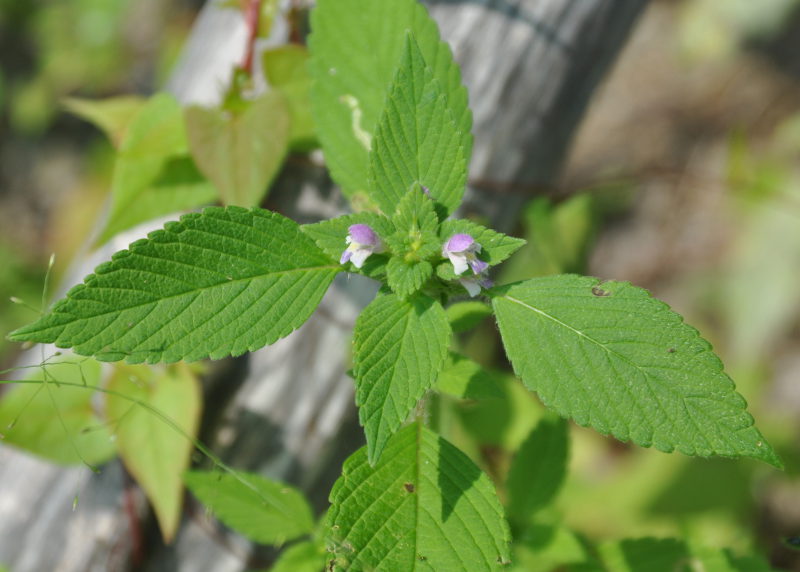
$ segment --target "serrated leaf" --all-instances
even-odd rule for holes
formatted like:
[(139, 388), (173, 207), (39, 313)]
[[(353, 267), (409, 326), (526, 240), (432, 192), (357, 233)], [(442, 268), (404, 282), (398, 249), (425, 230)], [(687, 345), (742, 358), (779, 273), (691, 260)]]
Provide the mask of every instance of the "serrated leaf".
[(119, 147), (127, 130), (129, 123), (146, 102), (143, 98), (136, 96), (119, 96), (100, 100), (93, 100), (77, 98), (65, 98), (62, 103), (68, 111), (92, 123), (104, 132), (115, 148)]
[(186, 216), (115, 254), (110, 262), (102, 264), (82, 284), (75, 287), (41, 319), (10, 334), (11, 340), (53, 343), (60, 347), (71, 347), (78, 353), (109, 361), (125, 359), (130, 363), (192, 361), (208, 357), (215, 359), (259, 349), (296, 330), (312, 313), (339, 269), (293, 221), (265, 210), (230, 207), (209, 209)]
[(433, 266), (427, 261), (406, 262), (402, 259), (397, 257), (391, 257), (387, 266), (387, 282), (392, 291), (400, 297), (405, 298), (419, 290), (422, 286), (433, 274)]
[(477, 301), (464, 301), (455, 303), (446, 308), (446, 313), (452, 329), (456, 333), (462, 332), (470, 330), (476, 326), (486, 318), (492, 314), (492, 308), (483, 302)]
[(456, 119), (463, 111), (453, 107), (447, 93), (426, 61), (413, 35), (409, 33), (382, 113), (377, 126), (369, 155), (369, 194), (384, 213), (392, 213), (403, 197), (416, 184), (424, 186), (442, 210), (438, 213), (443, 220), (460, 205), (466, 181), (468, 159)]
[(189, 471), (182, 476), (188, 488), (223, 523), (255, 542), (280, 545), (287, 541), (312, 532), (314, 524), (311, 509), (301, 492), (288, 485), (270, 480), (257, 474), (239, 472), (235, 475), (217, 472)]
[(44, 364), (26, 377), (27, 382), (39, 381), (43, 383), (22, 383), (5, 393), (0, 401), (0, 431), (2, 443), (15, 446), (60, 464), (75, 464), (83, 462), (94, 465), (108, 460), (114, 456), (116, 450), (107, 427), (93, 406), (94, 387), (101, 381), (100, 363), (85, 358), (65, 357), (56, 362)]
[(397, 230), (408, 232), (413, 231), (424, 231), (435, 232), (439, 226), (439, 221), (434, 206), (434, 201), (423, 191), (419, 185), (412, 185), (398, 201), (393, 215), (391, 219)]
[[(183, 497), (182, 475), (188, 466), (195, 436), (198, 430), (201, 406), (201, 395), (199, 382), (185, 363), (158, 369), (141, 366), (127, 366), (119, 364), (108, 384), (109, 393), (106, 398), (106, 415), (113, 428), (119, 453), (125, 465), (145, 492), (153, 506), (164, 540), (169, 543), (173, 537), (180, 521)], [(133, 400), (146, 404), (168, 418), (168, 422)]]
[(267, 194), (271, 182), (278, 172), (287, 150), (289, 135), (289, 112), (282, 93), (270, 92), (247, 104), (246, 108), (240, 113), (233, 114), (224, 110), (192, 106), (185, 111), (186, 126), (189, 148), (200, 171), (213, 182), (219, 192), (223, 205), (257, 206)]
[(295, 44), (290, 44), (265, 50), (262, 54), (262, 61), (265, 76), (270, 86), (283, 94), (287, 102), (290, 118), (290, 146), (293, 150), (302, 151), (307, 151), (318, 147), (311, 110), (310, 94), (311, 84), (311, 79), (308, 68), (309, 53), (306, 47)]
[(319, 572), (325, 568), (327, 557), (328, 555), (324, 548), (314, 542), (308, 541), (304, 541), (293, 545), (282, 552), (270, 570), (270, 572)]
[(153, 218), (200, 206), (213, 201), (218, 191), (199, 172), (190, 157), (187, 144), (182, 111), (176, 100), (172, 96), (162, 93), (152, 97), (132, 118), (120, 145), (112, 176), (111, 205), (107, 223), (97, 240), (97, 244), (102, 244), (119, 232)]
[(329, 494), (332, 505), (326, 521), (330, 529), (329, 548), (334, 558), (329, 564), (329, 570), (492, 570), (500, 568), (509, 561), (509, 532), (491, 482), (469, 458), (451, 444), (417, 422), (404, 428), (392, 437), (379, 463), (374, 467), (368, 462), (366, 448), (360, 449), (345, 462), (341, 476)]
[(553, 501), (565, 478), (569, 454), (568, 425), (564, 419), (552, 415), (543, 417), (518, 450), (512, 462), (507, 478), (508, 500), (508, 513), (510, 518), (524, 526), (530, 522), (535, 513), (545, 507)]
[(407, 418), (417, 402), (432, 385), (445, 359), (450, 338), (450, 331), (444, 310), (440, 304), (425, 296), (418, 296), (405, 301), (395, 294), (379, 294), (358, 317), (354, 330), (354, 374), (356, 382), (356, 402), (359, 408), (359, 419), (365, 430), (370, 463), (376, 463), (389, 438)]
[(620, 282), (603, 282), (591, 277), (563, 275), (525, 281), (494, 290), (493, 305), (506, 351), (517, 373), (528, 387), (537, 392), (546, 405), (581, 424), (646, 447), (653, 446), (665, 452), (678, 451), (688, 455), (750, 456), (780, 467), (779, 458), (754, 425), (743, 398), (738, 394), (709, 343), (662, 302), (651, 297), (645, 290)]
[(474, 399), (501, 398), (505, 395), (500, 389), (494, 376), (485, 370), (477, 363), (464, 356), (451, 351), (447, 360), (439, 374), (436, 381), (436, 390), (461, 399)]
[(311, 20), (312, 33), (309, 39), (311, 76), (314, 80), (311, 93), (312, 109), (320, 140), (332, 175), (348, 197), (368, 189), (368, 151), (403, 49), (407, 30), (413, 30), (421, 52), (447, 97), (452, 110), (460, 110), (460, 115), (454, 118), (459, 132), (458, 143), (464, 149), (463, 156), (469, 159), (472, 141), (470, 133), (472, 118), (467, 103), (467, 93), (462, 85), (458, 67), (453, 61), (449, 47), (440, 41), (437, 26), (417, 0), (383, 0), (379, 2), (364, 2), (360, 0), (320, 0), (312, 13)]
[(446, 242), (456, 234), (468, 234), (481, 246), (480, 259), (493, 266), (498, 264), (506, 259), (525, 244), (525, 240), (505, 235), (465, 219), (453, 219), (442, 222), (439, 233), (441, 241)]

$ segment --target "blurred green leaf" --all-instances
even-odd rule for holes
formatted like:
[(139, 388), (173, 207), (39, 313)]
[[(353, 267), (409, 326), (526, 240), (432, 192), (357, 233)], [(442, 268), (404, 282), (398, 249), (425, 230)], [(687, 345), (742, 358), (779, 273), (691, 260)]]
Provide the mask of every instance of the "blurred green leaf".
[[(3, 436), (2, 443), (13, 445), (58, 463), (73, 464), (84, 462), (94, 465), (107, 461), (114, 456), (116, 450), (108, 429), (96, 411), (92, 401), (95, 394), (93, 388), (99, 384), (101, 377), (100, 364), (92, 359), (65, 356), (56, 361), (34, 369), (26, 380), (43, 382), (20, 384), (9, 391), (0, 401), (0, 432)], [(59, 381), (84, 386), (80, 387), (59, 385)]]
[[(183, 501), (183, 487), (182, 476), (189, 464), (194, 438), (198, 430), (201, 407), (201, 395), (199, 382), (189, 367), (182, 363), (162, 368), (118, 364), (106, 388), (113, 392), (106, 396), (106, 415), (113, 428), (119, 452), (124, 464), (145, 492), (153, 506), (165, 543), (173, 539), (179, 524)], [(158, 411), (160, 415), (154, 413), (151, 409)]]
[(571, 198), (557, 205), (545, 198), (534, 199), (526, 206), (522, 216), (526, 242), (519, 250), (501, 269), (502, 282), (511, 282), (537, 276), (543, 276), (568, 272), (583, 272), (589, 243), (594, 231), (593, 196), (585, 193)]
[(294, 44), (264, 50), (262, 58), (265, 75), (270, 86), (283, 94), (287, 103), (290, 119), (289, 145), (292, 150), (299, 151), (310, 151), (318, 146), (311, 109), (310, 91), (311, 87), (311, 79), (308, 69), (308, 63), (309, 55), (306, 47)]
[(476, 326), (489, 316), (492, 315), (492, 308), (483, 302), (470, 300), (452, 304), (445, 310), (453, 332), (458, 333), (470, 330)]
[(451, 351), (436, 380), (435, 389), (440, 392), (462, 399), (473, 399), (477, 400), (491, 398), (502, 398), (503, 394), (499, 388), (495, 376), (485, 370), (478, 364), (466, 357)]
[(527, 529), (522, 537), (515, 540), (514, 547), (513, 570), (523, 572), (552, 572), (556, 570), (572, 570), (572, 566), (564, 569), (565, 565), (590, 562), (591, 558), (586, 548), (578, 537), (571, 531), (564, 526), (554, 525), (535, 524)]
[(215, 184), (224, 205), (258, 206), (269, 190), (269, 186), (281, 167), (287, 148), (289, 133), (289, 116), (284, 98), (280, 93), (270, 92), (249, 103), (243, 112), (237, 113), (194, 106), (187, 109), (185, 115), (189, 147), (199, 170)]
[(255, 542), (280, 545), (287, 541), (312, 532), (314, 524), (311, 509), (301, 492), (291, 486), (267, 479), (261, 475), (239, 472), (235, 475), (227, 473), (195, 471), (184, 473), (184, 482), (196, 497), (223, 523)]
[(508, 495), (507, 512), (511, 521), (523, 527), (532, 521), (534, 514), (553, 502), (567, 474), (569, 454), (569, 433), (567, 421), (551, 414), (543, 417), (536, 427), (518, 449), (510, 467), (507, 478), (507, 487)]
[(319, 572), (324, 569), (329, 554), (320, 543), (309, 541), (303, 541), (289, 547), (281, 553), (272, 568), (270, 568), (270, 572)]
[(62, 101), (63, 106), (71, 113), (88, 121), (93, 124), (104, 132), (115, 148), (119, 148), (123, 140), (129, 124), (146, 103), (146, 99), (136, 96), (120, 96), (99, 100), (94, 100), (75, 98), (67, 98)]
[(102, 244), (119, 232), (151, 219), (206, 204), (216, 198), (217, 190), (197, 170), (189, 155), (181, 108), (173, 97), (162, 93), (154, 96), (134, 115), (121, 142), (112, 180), (111, 208), (106, 226), (97, 240), (97, 244)]

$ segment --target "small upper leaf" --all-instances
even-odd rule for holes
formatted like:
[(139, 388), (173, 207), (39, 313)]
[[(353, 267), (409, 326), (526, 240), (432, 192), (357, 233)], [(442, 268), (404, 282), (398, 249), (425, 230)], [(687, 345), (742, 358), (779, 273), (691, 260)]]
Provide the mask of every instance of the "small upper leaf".
[(387, 98), (385, 107), (378, 123), (369, 157), (369, 189), (371, 197), (386, 214), (392, 213), (402, 198), (416, 184), (425, 187), (430, 196), (440, 205), (440, 217), (444, 218), (455, 210), (461, 202), (465, 184), (468, 158), (455, 117), (459, 116), (462, 110), (452, 108), (447, 93), (428, 65), (414, 37), (408, 33), (397, 71)]
[(368, 152), (404, 47), (407, 30), (413, 30), (421, 53), (447, 97), (449, 107), (460, 112), (453, 117), (459, 130), (458, 140), (466, 159), (471, 155), (471, 113), (467, 104), (467, 93), (461, 82), (460, 72), (447, 45), (440, 40), (436, 24), (417, 0), (382, 0), (378, 2), (364, 2), (360, 0), (320, 0), (312, 13), (311, 21), (312, 33), (309, 39), (311, 76), (314, 80), (311, 93), (312, 107), (320, 141), (333, 176), (348, 197), (368, 189)]
[(243, 111), (235, 114), (226, 111), (195, 106), (187, 109), (185, 113), (188, 142), (193, 157), (200, 171), (212, 181), (218, 190), (223, 204), (249, 207), (258, 205), (267, 193), (270, 183), (279, 170), (287, 150), (289, 134), (289, 113), (283, 96), (277, 92), (270, 92), (247, 104)]
[[(120, 364), (109, 382), (106, 403), (106, 415), (114, 431), (120, 455), (127, 468), (144, 490), (153, 505), (164, 539), (168, 542), (173, 538), (179, 524), (183, 501), (182, 474), (188, 466), (195, 436), (198, 430), (201, 406), (201, 393), (199, 381), (184, 363), (161, 370), (140, 366), (128, 366)], [(170, 421), (161, 418), (148, 408), (154, 409)]]
[(131, 363), (189, 361), (210, 357), (216, 359), (258, 349), (290, 333), (310, 317), (339, 268), (292, 221), (269, 211), (231, 207), (205, 209), (202, 214), (187, 215), (114, 255), (111, 261), (103, 264), (39, 320), (10, 334), (11, 340), (54, 343), (60, 347), (71, 347), (78, 353), (109, 361), (125, 359)]
[(193, 494), (225, 524), (253, 541), (266, 544), (282, 544), (287, 541), (312, 532), (314, 523), (311, 509), (302, 494), (291, 486), (269, 480), (260, 475), (239, 472), (235, 475), (225, 473), (198, 471), (189, 471), (184, 476), (184, 481)]
[(545, 404), (580, 424), (647, 447), (652, 445), (663, 451), (678, 450), (689, 455), (750, 456), (780, 467), (780, 459), (755, 427), (742, 399), (708, 343), (662, 302), (651, 297), (645, 290), (620, 282), (604, 282), (588, 277), (564, 275), (529, 280), (494, 290), (493, 306), (506, 350), (516, 372), (530, 389), (537, 391)]
[(365, 448), (360, 449), (345, 462), (341, 476), (329, 494), (332, 505), (327, 517), (327, 524), (330, 530), (329, 549), (335, 557), (329, 563), (329, 570), (498, 570), (509, 562), (509, 531), (490, 480), (467, 456), (442, 438), (416, 422), (391, 437), (378, 465), (370, 466)]
[(354, 374), (356, 382), (356, 402), (359, 407), (359, 418), (365, 429), (370, 463), (376, 462), (391, 436), (407, 418), (417, 402), (432, 385), (445, 359), (450, 338), (450, 330), (444, 310), (440, 304), (425, 296), (417, 296), (405, 301), (395, 294), (379, 294), (358, 318), (354, 330)]

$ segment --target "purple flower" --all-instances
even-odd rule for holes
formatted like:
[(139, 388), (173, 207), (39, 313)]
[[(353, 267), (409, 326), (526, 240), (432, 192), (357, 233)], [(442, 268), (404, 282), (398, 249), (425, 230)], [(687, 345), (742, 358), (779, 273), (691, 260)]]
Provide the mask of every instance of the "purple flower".
[(443, 246), (442, 251), (442, 255), (448, 258), (453, 265), (455, 274), (460, 275), (464, 273), (470, 267), (475, 275), (479, 275), (485, 272), (489, 265), (485, 262), (477, 258), (476, 253), (481, 252), (481, 245), (474, 240), (470, 235), (460, 233), (452, 236)]
[(382, 252), (383, 248), (380, 239), (370, 226), (361, 223), (352, 225), (348, 228), (348, 235), (346, 238), (347, 247), (342, 254), (339, 262), (343, 264), (349, 261), (357, 268), (361, 268), (367, 258), (373, 253)]

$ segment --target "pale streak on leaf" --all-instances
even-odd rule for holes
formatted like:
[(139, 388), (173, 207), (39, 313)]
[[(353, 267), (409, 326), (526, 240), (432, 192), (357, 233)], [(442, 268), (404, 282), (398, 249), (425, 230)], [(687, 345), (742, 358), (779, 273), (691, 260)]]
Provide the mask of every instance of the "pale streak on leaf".
[(352, 130), (355, 137), (368, 152), (371, 148), (372, 135), (367, 131), (362, 128), (362, 122), (363, 114), (358, 101), (352, 94), (346, 94), (340, 97), (340, 101), (350, 109), (352, 116)]

